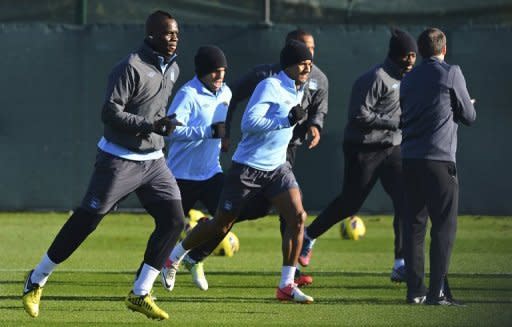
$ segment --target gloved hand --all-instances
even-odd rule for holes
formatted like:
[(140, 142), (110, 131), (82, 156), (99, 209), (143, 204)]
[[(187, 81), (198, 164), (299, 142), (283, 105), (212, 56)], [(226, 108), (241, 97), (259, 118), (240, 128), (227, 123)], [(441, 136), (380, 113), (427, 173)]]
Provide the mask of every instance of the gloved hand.
[(221, 138), (225, 137), (226, 133), (226, 127), (225, 122), (216, 122), (211, 125), (212, 133), (212, 138)]
[(178, 126), (182, 125), (182, 124), (175, 120), (176, 114), (172, 114), (171, 116), (167, 116), (162, 118), (158, 120), (153, 123), (153, 132), (160, 135), (164, 136), (168, 136), (175, 130), (176, 126)]
[(288, 115), (288, 119), (290, 123), (291, 126), (295, 125), (296, 123), (305, 117), (306, 113), (299, 103), (297, 106), (292, 107)]

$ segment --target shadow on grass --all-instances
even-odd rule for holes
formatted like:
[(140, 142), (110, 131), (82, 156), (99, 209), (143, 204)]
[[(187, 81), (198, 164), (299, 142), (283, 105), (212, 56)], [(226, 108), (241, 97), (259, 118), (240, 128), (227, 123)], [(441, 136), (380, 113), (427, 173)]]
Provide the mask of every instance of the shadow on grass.
[[(219, 296), (213, 297), (201, 297), (179, 296), (174, 297), (162, 296), (157, 299), (158, 302), (183, 303), (247, 303), (274, 304), (278, 303), (276, 299), (272, 297), (260, 297), (256, 298), (246, 297)], [(316, 298), (315, 305), (330, 305), (334, 304), (355, 305), (359, 305), (363, 304), (370, 305), (406, 305), (404, 299), (382, 299), (370, 297), (352, 298), (341, 297), (329, 298)], [(123, 302), (125, 297), (115, 296), (47, 296), (42, 300), (47, 301), (67, 301), (90, 302)], [(512, 300), (498, 300), (476, 299), (464, 300), (465, 304), (512, 304)], [(0, 300), (20, 300), (20, 296), (0, 296)], [(11, 305), (0, 305), (0, 309), (8, 309), (19, 308)]]
[[(324, 276), (328, 277), (332, 276), (349, 277), (365, 277), (384, 276), (389, 277), (389, 272), (374, 272), (370, 271), (366, 272), (358, 271), (354, 272), (344, 271), (310, 271), (307, 273), (311, 273), (317, 276)], [(277, 271), (207, 271), (207, 275), (242, 276), (279, 276), (281, 272)], [(124, 270), (116, 271), (70, 270), (59, 270), (57, 274), (75, 274), (77, 273), (89, 275), (126, 275), (131, 277), (135, 276), (135, 271), (128, 271)], [(512, 273), (450, 273), (449, 277), (464, 278), (512, 278)], [(178, 275), (188, 275), (189, 273), (183, 270), (179, 270)]]

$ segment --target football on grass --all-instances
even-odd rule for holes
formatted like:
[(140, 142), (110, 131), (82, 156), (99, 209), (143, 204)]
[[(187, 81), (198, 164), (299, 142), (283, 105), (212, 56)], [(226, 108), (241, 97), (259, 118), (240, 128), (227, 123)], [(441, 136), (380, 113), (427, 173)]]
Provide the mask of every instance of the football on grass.
[(341, 225), (340, 230), (342, 239), (353, 240), (357, 240), (363, 237), (366, 232), (366, 228), (363, 221), (360, 217), (356, 216), (352, 216), (343, 220), (340, 225)]

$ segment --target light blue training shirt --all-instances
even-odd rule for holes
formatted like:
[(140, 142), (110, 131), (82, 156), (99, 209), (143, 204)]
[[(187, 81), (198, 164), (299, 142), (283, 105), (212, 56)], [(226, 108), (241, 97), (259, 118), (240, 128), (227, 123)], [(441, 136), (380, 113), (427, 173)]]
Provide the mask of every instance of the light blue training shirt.
[(220, 154), (221, 140), (212, 138), (211, 124), (219, 122), (225, 122), (228, 106), (232, 96), (231, 90), (225, 84), (215, 93), (211, 92), (196, 76), (179, 89), (169, 108), (168, 115), (175, 113), (176, 119), (184, 125), (179, 127), (168, 137), (169, 145), (167, 164), (176, 178), (180, 179), (201, 181), (209, 178), (222, 171), (219, 159)]
[(264, 171), (272, 171), (286, 162), (286, 151), (290, 140), (293, 134), (293, 129), (289, 122), (288, 117), (291, 108), (300, 103), (303, 97), (303, 87), (297, 90), (294, 80), (290, 79), (286, 72), (282, 71), (278, 74), (265, 79), (258, 84), (249, 101), (241, 122), (242, 138), (233, 157), (233, 161)]

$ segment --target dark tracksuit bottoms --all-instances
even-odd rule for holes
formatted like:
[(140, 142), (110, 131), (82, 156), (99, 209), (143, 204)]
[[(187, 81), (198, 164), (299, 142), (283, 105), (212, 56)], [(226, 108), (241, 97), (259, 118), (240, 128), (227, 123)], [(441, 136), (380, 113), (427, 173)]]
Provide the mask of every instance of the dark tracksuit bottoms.
[(408, 298), (412, 298), (422, 296), (426, 294), (424, 270), (425, 233), (427, 228), (428, 216), (421, 213), (425, 206), (430, 215), (432, 225), (431, 230), (430, 261), (430, 289), (433, 294), (429, 294), (428, 298), (437, 298), (439, 290), (446, 289), (447, 285), (443, 285), (447, 273), (456, 233), (458, 200), (459, 189), (455, 163), (446, 161), (441, 161), (417, 159), (404, 159), (403, 164), (405, 183), (405, 214), (408, 218), (405, 223), (405, 244), (409, 244), (405, 250), (405, 255), (407, 271)]
[(341, 193), (333, 200), (307, 228), (307, 235), (312, 238), (318, 238), (338, 222), (357, 213), (378, 180), (380, 181), (386, 193), (391, 197), (394, 209), (394, 217), (393, 224), (395, 239), (395, 258), (403, 258), (402, 241), (402, 232), (403, 227), (400, 219), (403, 206), (403, 191), (402, 162), (400, 152), (400, 146), (366, 145), (360, 145), (345, 143), (343, 147), (344, 155), (344, 179)]

